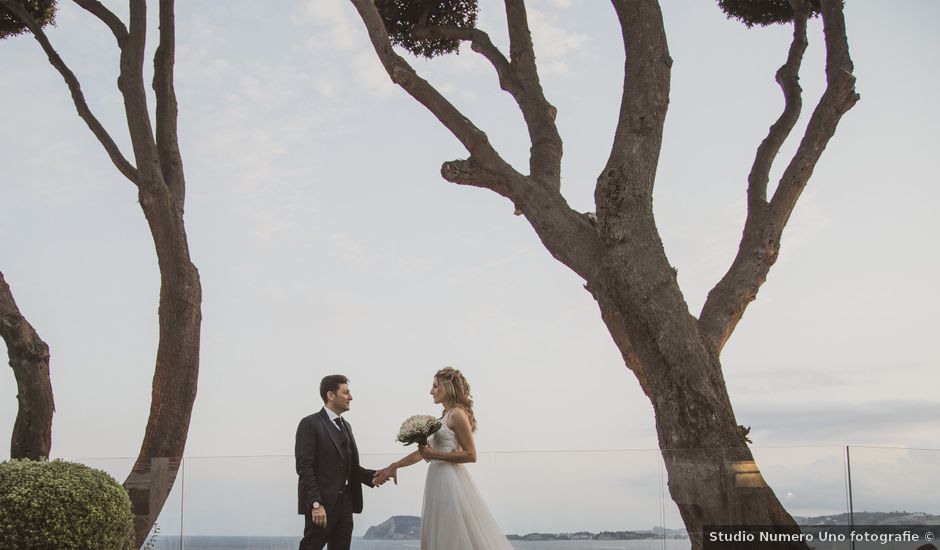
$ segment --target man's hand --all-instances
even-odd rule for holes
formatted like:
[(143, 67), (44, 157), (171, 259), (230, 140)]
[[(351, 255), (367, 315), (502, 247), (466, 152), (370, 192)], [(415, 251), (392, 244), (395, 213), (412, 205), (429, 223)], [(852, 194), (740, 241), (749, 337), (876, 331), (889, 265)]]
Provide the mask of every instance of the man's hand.
[(376, 472), (376, 473), (372, 481), (374, 486), (380, 486), (384, 484), (389, 478), (393, 479), (395, 484), (397, 485), (397, 470), (390, 467), (387, 467)]
[(325, 528), (327, 524), (327, 515), (324, 507), (320, 506), (312, 509), (311, 515), (314, 525), (321, 528)]

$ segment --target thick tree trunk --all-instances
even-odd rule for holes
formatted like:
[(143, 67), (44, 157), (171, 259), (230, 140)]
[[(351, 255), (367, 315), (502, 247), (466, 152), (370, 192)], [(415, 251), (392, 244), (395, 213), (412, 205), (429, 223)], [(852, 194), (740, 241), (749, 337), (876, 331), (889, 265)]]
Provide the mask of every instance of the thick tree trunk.
[(161, 192), (140, 192), (140, 202), (150, 226), (157, 252), (161, 278), (159, 310), (159, 342), (153, 381), (151, 409), (141, 449), (133, 470), (124, 483), (130, 494), (135, 518), (135, 536), (138, 546), (144, 543), (170, 493), (182, 460), (197, 387), (201, 318), (201, 289), (198, 271), (190, 259), (182, 212), (164, 186), (153, 186)]
[[(608, 291), (618, 298), (608, 298), (609, 303), (626, 300), (635, 315), (615, 317), (623, 324), (619, 331), (608, 313), (608, 326), (615, 341), (620, 345), (623, 333), (630, 333), (629, 348), (620, 350), (626, 355), (632, 354), (642, 366), (641, 380), (654, 408), (659, 444), (667, 470), (669, 491), (680, 512), (695, 549), (701, 548), (703, 527), (711, 525), (768, 525), (782, 532), (798, 532), (796, 523), (783, 507), (770, 487), (765, 484), (747, 444), (746, 430), (737, 424), (721, 372), (720, 361), (709, 350), (698, 333), (695, 319), (688, 312), (669, 267), (654, 274), (651, 269), (640, 269), (631, 274), (634, 278), (628, 286), (610, 290), (617, 282), (609, 281)], [(792, 547), (806, 549), (805, 544)]]
[(18, 391), (18, 412), (13, 429), (10, 451), (11, 458), (37, 460), (48, 457), (51, 449), (51, 432), (54, 410), (54, 402), (49, 367), (50, 353), (47, 345), (20, 312), (8, 285), (0, 271), (0, 333), (7, 346), (10, 365), (14, 372)]

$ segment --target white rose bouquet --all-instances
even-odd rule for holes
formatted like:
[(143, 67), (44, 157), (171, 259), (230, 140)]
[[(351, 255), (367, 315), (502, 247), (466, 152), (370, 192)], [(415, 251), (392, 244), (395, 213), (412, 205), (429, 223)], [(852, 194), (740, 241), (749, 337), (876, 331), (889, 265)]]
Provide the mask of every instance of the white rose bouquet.
[(428, 443), (428, 438), (441, 428), (441, 419), (427, 415), (414, 415), (403, 422), (397, 436), (397, 440), (407, 446), (416, 442), (420, 446), (426, 446)]

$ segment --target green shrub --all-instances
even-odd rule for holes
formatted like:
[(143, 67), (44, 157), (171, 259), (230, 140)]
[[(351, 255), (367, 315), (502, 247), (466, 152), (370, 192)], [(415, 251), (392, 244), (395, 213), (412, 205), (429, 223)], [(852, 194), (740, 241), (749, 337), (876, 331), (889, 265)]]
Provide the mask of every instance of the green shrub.
[(106, 473), (83, 465), (59, 460), (51, 461), (12, 460), (0, 463), (0, 550), (113, 550), (122, 548), (130, 538), (133, 526), (130, 500), (125, 489)]

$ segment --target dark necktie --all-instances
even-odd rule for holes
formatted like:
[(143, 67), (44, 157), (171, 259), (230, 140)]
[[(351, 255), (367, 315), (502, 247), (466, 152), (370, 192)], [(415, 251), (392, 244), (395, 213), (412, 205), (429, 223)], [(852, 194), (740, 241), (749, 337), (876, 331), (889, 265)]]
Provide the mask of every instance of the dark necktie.
[(341, 417), (338, 417), (334, 420), (339, 429), (341, 435), (340, 439), (342, 440), (344, 455), (348, 458), (345, 462), (346, 466), (345, 476), (348, 483), (351, 466), (351, 456), (352, 452), (350, 439), (347, 426)]
[(350, 441), (347, 427), (344, 421), (341, 417), (338, 417), (334, 420), (338, 427), (341, 435), (341, 440), (343, 444), (343, 449), (348, 456), (350, 448)]
[(338, 417), (333, 420), (339, 428), (339, 431), (344, 442), (347, 438), (347, 434), (342, 417)]

